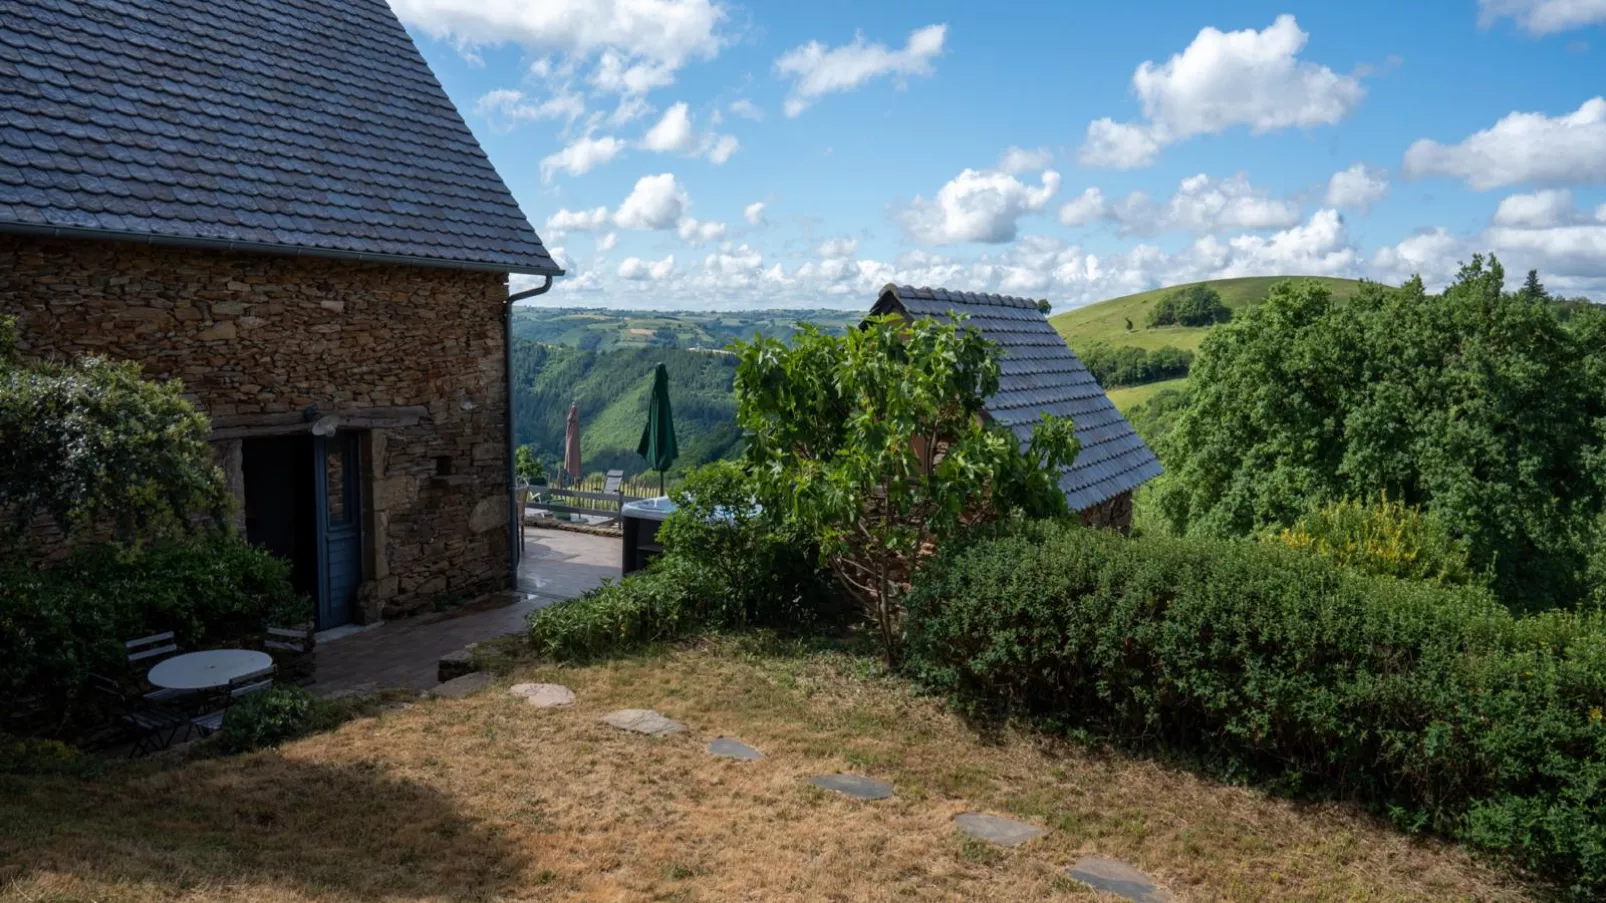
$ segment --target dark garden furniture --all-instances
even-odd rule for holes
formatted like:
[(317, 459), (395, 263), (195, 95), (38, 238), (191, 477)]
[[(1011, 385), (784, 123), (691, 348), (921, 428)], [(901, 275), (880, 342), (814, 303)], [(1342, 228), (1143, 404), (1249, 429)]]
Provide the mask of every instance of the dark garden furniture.
[[(139, 670), (147, 670), (161, 661), (179, 653), (174, 631), (160, 633), (126, 641), (125, 648), (127, 661), (131, 669), (137, 674)], [(159, 703), (181, 704), (192, 691), (179, 689), (160, 688), (144, 693), (146, 700)]]
[(274, 683), (275, 668), (271, 664), (266, 668), (254, 673), (241, 675), (230, 679), (221, 692), (217, 694), (213, 703), (214, 708), (205, 714), (190, 719), (190, 723), (205, 737), (221, 731), (227, 711), (239, 700), (270, 689)]
[(91, 674), (89, 678), (91, 689), (113, 707), (115, 721), (132, 742), (130, 757), (163, 749), (172, 744), (180, 732), (189, 730), (189, 722), (183, 715), (166, 706), (130, 693), (117, 681), (107, 677)]
[(315, 675), (315, 633), (312, 625), (302, 625), (295, 627), (270, 627), (266, 629), (262, 646), (273, 658), (282, 680), (302, 686), (312, 683)]

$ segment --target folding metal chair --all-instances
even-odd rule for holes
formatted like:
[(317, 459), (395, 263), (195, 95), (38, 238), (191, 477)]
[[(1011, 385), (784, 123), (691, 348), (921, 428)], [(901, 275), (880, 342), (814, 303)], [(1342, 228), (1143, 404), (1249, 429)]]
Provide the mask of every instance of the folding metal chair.
[(93, 674), (89, 677), (91, 689), (114, 707), (116, 721), (132, 739), (131, 758), (143, 752), (154, 752), (172, 745), (181, 729), (187, 732), (189, 723), (184, 716), (167, 707), (130, 694), (121, 684), (110, 678)]
[[(180, 652), (173, 630), (162, 633), (125, 641), (126, 659), (133, 677), (143, 686), (145, 673), (159, 662)], [(179, 689), (158, 688), (143, 693), (144, 698), (150, 702), (180, 705), (193, 699), (195, 691)]]
[(267, 627), (262, 645), (263, 649), (273, 656), (281, 678), (297, 685), (304, 686), (313, 682), (315, 675), (315, 631), (311, 624), (294, 627)]
[(204, 738), (221, 730), (227, 711), (239, 700), (270, 689), (274, 685), (275, 665), (256, 672), (235, 678), (230, 681), (219, 699), (220, 706), (215, 710), (190, 719), (189, 723), (199, 731)]

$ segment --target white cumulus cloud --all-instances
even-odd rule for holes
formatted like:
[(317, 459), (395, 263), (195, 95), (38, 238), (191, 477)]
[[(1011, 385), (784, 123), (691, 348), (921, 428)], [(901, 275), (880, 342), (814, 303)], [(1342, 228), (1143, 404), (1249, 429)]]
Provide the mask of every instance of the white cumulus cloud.
[(539, 161), (543, 182), (551, 182), (555, 174), (560, 171), (573, 175), (581, 175), (609, 162), (625, 149), (625, 142), (610, 136), (596, 138), (586, 135)]
[(862, 34), (857, 34), (851, 43), (831, 49), (815, 40), (790, 50), (774, 61), (777, 74), (792, 77), (793, 83), (784, 105), (785, 116), (796, 117), (825, 94), (854, 90), (872, 79), (888, 75), (905, 76), (931, 74), (931, 62), (941, 53), (945, 41), (946, 25), (936, 24), (917, 29), (911, 33), (903, 50), (893, 50), (881, 43), (867, 43)]
[(659, 260), (651, 261), (632, 256), (624, 259), (619, 266), (618, 273), (620, 278), (632, 281), (664, 281), (674, 272), (675, 257), (671, 254)]
[(1468, 186), (1479, 190), (1531, 182), (1561, 184), (1606, 181), (1606, 98), (1597, 95), (1569, 114), (1553, 117), (1537, 112), (1512, 112), (1488, 129), (1473, 134), (1457, 144), (1443, 145), (1428, 139), (1418, 140), (1407, 149), (1403, 167), (1409, 177), (1442, 176), (1464, 180)]
[(558, 92), (543, 100), (533, 100), (520, 90), (502, 88), (490, 91), (478, 98), (475, 105), (476, 113), (501, 125), (510, 126), (522, 121), (549, 119), (561, 119), (572, 122), (584, 114), (586, 109), (583, 98), (576, 93)]
[(1061, 207), (1058, 220), (1065, 225), (1078, 226), (1098, 221), (1117, 223), (1121, 234), (1153, 234), (1170, 231), (1210, 234), (1234, 230), (1260, 230), (1292, 227), (1301, 221), (1299, 205), (1289, 200), (1273, 198), (1265, 189), (1254, 186), (1245, 174), (1240, 173), (1224, 179), (1216, 179), (1204, 174), (1183, 178), (1173, 196), (1163, 204), (1156, 203), (1145, 192), (1133, 192), (1119, 200), (1109, 201), (1097, 187), (1090, 188)]
[(1236, 126), (1246, 126), (1253, 133), (1337, 123), (1361, 102), (1365, 90), (1357, 79), (1297, 57), (1309, 38), (1291, 15), (1284, 14), (1265, 29), (1224, 32), (1210, 26), (1201, 30), (1187, 48), (1163, 64), (1145, 60), (1132, 76), (1133, 87), (1142, 105), (1143, 121), (1124, 124), (1105, 117), (1090, 123), (1078, 160), (1090, 166), (1133, 168), (1149, 165), (1163, 147), (1200, 134), (1218, 133)]
[(1547, 189), (1528, 194), (1517, 194), (1506, 197), (1500, 203), (1492, 219), (1494, 225), (1521, 228), (1542, 228), (1570, 224), (1584, 219), (1583, 214), (1575, 208), (1571, 192), (1565, 189)]
[(718, 27), (728, 17), (724, 6), (708, 0), (422, 0), (388, 0), (399, 19), (432, 37), (449, 40), (469, 53), (476, 47), (514, 43), (539, 56), (555, 55), (573, 63), (597, 61), (592, 81), (600, 87), (624, 92), (645, 90), (671, 82), (676, 71), (692, 59), (715, 57), (724, 42)]
[(1379, 201), (1387, 194), (1388, 186), (1387, 174), (1384, 170), (1361, 163), (1356, 163), (1345, 169), (1334, 173), (1330, 178), (1325, 196), (1325, 204), (1333, 208), (1366, 210)]
[(610, 231), (598, 237), (595, 244), (596, 251), (603, 252), (613, 249), (617, 244), (619, 236), (617, 232)]
[(678, 102), (667, 109), (659, 121), (646, 132), (642, 140), (642, 147), (648, 150), (665, 153), (675, 153), (687, 156), (701, 156), (718, 165), (725, 163), (739, 148), (739, 141), (732, 135), (722, 135), (709, 131), (699, 135), (695, 131), (690, 117), (688, 103)]
[(761, 226), (766, 224), (766, 204), (763, 202), (754, 202), (744, 207), (744, 217), (749, 224), (755, 226)]
[(858, 240), (854, 238), (838, 238), (836, 239), (829, 239), (821, 243), (816, 250), (820, 257), (826, 259), (838, 259), (851, 257), (857, 252)]
[(1011, 146), (1002, 154), (997, 168), (1003, 173), (1016, 174), (1041, 171), (1048, 168), (1053, 164), (1054, 156), (1047, 148), (1027, 149)]
[(613, 222), (621, 228), (637, 230), (664, 230), (675, 228), (682, 218), (689, 203), (689, 197), (672, 173), (644, 176), (637, 181), (631, 193), (619, 206), (613, 217)]
[(594, 231), (606, 224), (609, 218), (609, 211), (604, 205), (588, 210), (570, 211), (566, 209), (560, 209), (549, 217), (546, 224), (548, 230), (576, 231)]
[(1539, 36), (1606, 23), (1606, 0), (1479, 0), (1479, 27), (1487, 28), (1500, 19), (1510, 17), (1519, 26), (1534, 35)]
[(965, 169), (956, 177), (941, 187), (931, 202), (918, 197), (898, 216), (911, 238), (931, 244), (949, 244), (965, 242), (1001, 243), (1015, 240), (1019, 221), (1025, 215), (1041, 212), (1058, 192), (1061, 180), (1058, 172), (1049, 169), (1042, 173), (1040, 186), (1033, 187), (1002, 171)]
[(681, 239), (693, 244), (703, 243), (720, 239), (726, 234), (727, 226), (724, 222), (714, 221), (699, 221), (688, 216), (677, 225), (677, 233)]

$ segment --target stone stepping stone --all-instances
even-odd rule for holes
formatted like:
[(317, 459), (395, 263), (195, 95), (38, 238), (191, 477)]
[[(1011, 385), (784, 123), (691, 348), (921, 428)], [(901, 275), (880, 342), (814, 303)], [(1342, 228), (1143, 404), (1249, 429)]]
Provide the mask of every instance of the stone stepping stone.
[(1067, 874), (1072, 878), (1099, 890), (1114, 894), (1137, 903), (1174, 903), (1175, 898), (1157, 886), (1152, 878), (1120, 860), (1097, 856), (1083, 856), (1067, 868)]
[(511, 695), (525, 699), (529, 705), (538, 708), (546, 708), (568, 706), (575, 702), (575, 694), (568, 688), (562, 685), (542, 683), (519, 683), (510, 688)]
[(438, 685), (431, 691), (432, 695), (440, 698), (455, 699), (463, 699), (486, 688), (490, 681), (490, 675), (485, 672), (473, 672), (452, 679)]
[(620, 729), (658, 737), (673, 735), (685, 732), (688, 728), (684, 724), (667, 718), (661, 714), (651, 710), (627, 709), (614, 712), (602, 718), (603, 722)]
[(811, 777), (809, 782), (819, 788), (844, 794), (857, 799), (869, 801), (885, 799), (894, 796), (893, 786), (889, 783), (851, 774), (831, 774)]
[(741, 742), (731, 738), (722, 737), (714, 740), (707, 745), (707, 752), (713, 755), (747, 761), (763, 759), (764, 755), (757, 750)]
[(1024, 822), (982, 813), (963, 813), (955, 817), (956, 824), (961, 831), (972, 838), (1005, 847), (1014, 847), (1045, 835), (1045, 830)]

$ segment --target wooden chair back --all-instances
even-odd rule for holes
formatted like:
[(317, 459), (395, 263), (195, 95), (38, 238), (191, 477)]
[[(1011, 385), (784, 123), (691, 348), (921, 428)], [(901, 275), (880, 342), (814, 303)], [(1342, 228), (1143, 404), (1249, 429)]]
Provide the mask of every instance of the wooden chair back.
[(603, 492), (610, 494), (616, 494), (621, 491), (624, 475), (623, 470), (611, 470), (607, 472)]
[(155, 659), (164, 658), (175, 654), (179, 651), (173, 630), (161, 633), (126, 641), (125, 648), (128, 663), (132, 665), (143, 663), (154, 665)]
[(262, 645), (265, 650), (274, 650), (295, 655), (309, 654), (314, 649), (314, 629), (310, 626), (305, 625), (297, 627), (277, 627), (271, 626), (266, 629)]

